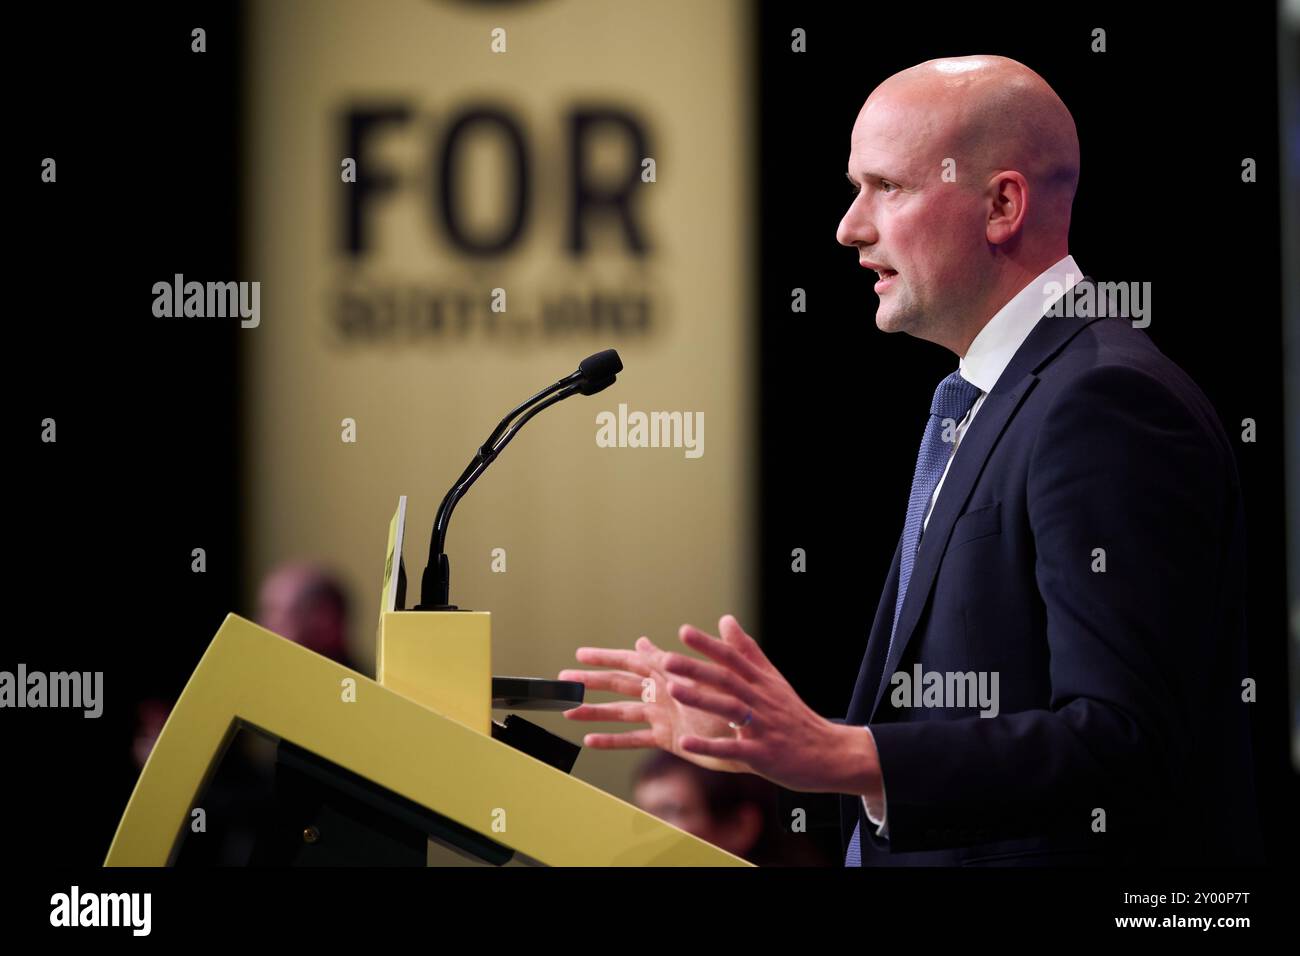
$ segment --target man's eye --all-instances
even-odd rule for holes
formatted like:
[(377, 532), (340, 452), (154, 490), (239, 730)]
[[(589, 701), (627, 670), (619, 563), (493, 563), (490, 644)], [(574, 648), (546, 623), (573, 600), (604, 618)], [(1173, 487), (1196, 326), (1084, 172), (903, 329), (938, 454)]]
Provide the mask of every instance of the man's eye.
[[(883, 192), (884, 191), (896, 190), (898, 187), (890, 181), (884, 180), (880, 180), (880, 186)], [(886, 187), (890, 187), (890, 189), (886, 189)]]

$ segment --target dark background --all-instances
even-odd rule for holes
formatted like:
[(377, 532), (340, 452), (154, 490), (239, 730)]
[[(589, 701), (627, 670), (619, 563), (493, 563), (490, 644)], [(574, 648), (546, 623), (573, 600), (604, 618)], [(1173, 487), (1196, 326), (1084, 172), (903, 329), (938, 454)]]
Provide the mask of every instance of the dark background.
[[(1300, 789), (1289, 763), (1283, 546), (1283, 446), (1275, 13), (1270, 4), (1234, 6), (1231, 16), (1138, 19), (1122, 4), (1083, 13), (1045, 6), (938, 12), (927, 7), (761, 3), (755, 32), (759, 125), (753, 198), (761, 215), (755, 246), (760, 309), (758, 424), (762, 617), (755, 627), (773, 660), (816, 711), (838, 717), (845, 710), (903, 518), (917, 444), (932, 389), (958, 360), (936, 345), (876, 330), (871, 281), (834, 233), (851, 197), (844, 174), (853, 119), (870, 89), (895, 71), (936, 56), (992, 52), (1017, 58), (1044, 76), (1073, 111), (1082, 143), (1082, 176), (1074, 210), (1070, 252), (1092, 277), (1154, 283), (1152, 339), (1203, 387), (1233, 437), (1247, 416), (1257, 421), (1258, 441), (1235, 446), (1245, 491), (1251, 553), (1251, 658), (1261, 697), (1252, 710), (1262, 819), (1274, 863), (1294, 862)], [(7, 780), (0, 806), (5, 854), (11, 863), (99, 867), (135, 781), (128, 751), (138, 698), (175, 697), (239, 592), (240, 473), (238, 327), (151, 322), (149, 287), (179, 272), (201, 278), (238, 275), (240, 101), (240, 5), (212, 2), (112, 10), (49, 5), (14, 10), (8, 36), (27, 68), (8, 85), (17, 134), (3, 158), (16, 201), (9, 227), (14, 259), (6, 389), (19, 426), (9, 467), (11, 616), (0, 646), (0, 669), (105, 671), (105, 716), (85, 721), (78, 712), (7, 710), (0, 717)], [(189, 30), (205, 25), (209, 53), (189, 54)], [(58, 186), (38, 182), (44, 156), (58, 159)], [(40, 444), (39, 422), (56, 418), (59, 443)], [(791, 54), (789, 31), (808, 30), (808, 54)], [(790, 313), (790, 289), (807, 289), (808, 313)], [(1242, 185), (1240, 162), (1255, 156), (1260, 181)], [(207, 548), (207, 574), (189, 572), (193, 547)], [(1090, 53), (1090, 31), (1107, 29), (1108, 53)], [(795, 546), (809, 553), (807, 574), (788, 570)]]
[[(138, 700), (150, 696), (174, 701), (226, 614), (236, 608), (239, 565), (238, 325), (155, 321), (150, 287), (178, 272), (200, 279), (237, 275), (240, 77), (238, 4), (213, 2), (106, 9), (64, 4), (18, 7), (8, 36), (30, 71), (8, 99), (19, 125), (5, 158), (18, 203), (11, 220), (18, 308), (10, 317), (9, 384), (20, 424), (19, 459), (10, 466), (12, 602), (21, 609), (3, 636), (0, 669), (104, 671), (104, 714), (87, 720), (79, 710), (4, 710), (0, 719), (7, 768), (16, 771), (5, 789), (2, 822), (5, 853), (14, 861), (101, 866), (138, 774), (129, 754)], [(190, 32), (199, 23), (207, 28), (207, 54), (190, 53)], [(55, 186), (39, 182), (40, 161), (50, 155), (58, 162)], [(56, 419), (57, 443), (39, 442), (40, 421)], [(191, 573), (191, 550), (206, 548), (207, 573)]]

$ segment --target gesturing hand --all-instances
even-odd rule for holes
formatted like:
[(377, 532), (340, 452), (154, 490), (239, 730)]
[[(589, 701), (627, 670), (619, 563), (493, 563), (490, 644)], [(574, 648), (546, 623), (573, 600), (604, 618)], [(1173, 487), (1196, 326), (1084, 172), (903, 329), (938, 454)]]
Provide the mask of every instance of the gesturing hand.
[[(580, 681), (590, 690), (605, 690), (637, 699), (633, 702), (584, 704), (564, 712), (566, 718), (576, 720), (639, 723), (649, 724), (648, 729), (611, 733), (591, 733), (584, 736), (584, 745), (597, 749), (620, 749), (658, 747), (708, 769), (740, 773), (751, 769), (739, 762), (685, 751), (680, 744), (684, 737), (706, 738), (734, 736), (726, 718), (685, 705), (669, 693), (669, 685), (693, 685), (689, 678), (671, 677), (663, 667), (670, 654), (657, 647), (647, 636), (637, 639), (634, 650), (586, 647), (577, 649), (576, 658), (581, 663), (619, 669), (610, 671), (565, 669), (559, 673), (558, 679)], [(679, 630), (679, 636), (692, 629), (685, 625)]]
[(809, 708), (732, 615), (724, 615), (719, 622), (720, 639), (685, 624), (678, 630), (682, 643), (711, 660), (661, 650), (643, 635), (633, 651), (583, 647), (576, 652), (580, 662), (621, 669), (613, 671), (564, 670), (558, 677), (582, 682), (590, 689), (606, 690), (636, 698), (636, 702), (583, 705), (565, 712), (569, 719), (647, 723), (650, 728), (614, 734), (587, 734), (583, 744), (595, 748), (658, 747), (709, 769), (755, 772), (791, 790), (870, 794), (879, 790), (879, 760), (872, 737), (862, 728), (833, 723)]

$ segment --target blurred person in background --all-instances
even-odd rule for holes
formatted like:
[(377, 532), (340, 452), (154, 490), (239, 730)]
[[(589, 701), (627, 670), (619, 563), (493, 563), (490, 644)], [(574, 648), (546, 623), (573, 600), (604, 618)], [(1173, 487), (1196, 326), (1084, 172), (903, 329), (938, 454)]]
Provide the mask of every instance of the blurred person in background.
[[(310, 563), (300, 562), (281, 565), (267, 575), (259, 591), (257, 621), (262, 626), (292, 641), (355, 670), (360, 670), (348, 651), (347, 634), (348, 601), (342, 584), (328, 572)], [(142, 770), (173, 705), (163, 699), (149, 698), (137, 704), (137, 724), (132, 743), (133, 762)]]
[(272, 570), (263, 580), (258, 599), (257, 623), (279, 635), (352, 669), (358, 669), (348, 650), (347, 633), (348, 599), (339, 580), (323, 568), (307, 562), (296, 562), (282, 565)]
[(672, 825), (759, 866), (829, 866), (833, 862), (824, 856), (809, 836), (785, 831), (779, 819), (777, 804), (780, 788), (760, 776), (709, 770), (661, 750), (640, 763), (634, 775), (634, 804)]
[[(243, 727), (237, 731), (199, 803), (206, 812), (206, 833), (187, 833), (175, 864), (183, 866), (247, 865), (262, 814), (270, 808), (275, 758), (275, 740)], [(295, 562), (277, 566), (264, 578), (258, 593), (256, 623), (289, 640), (363, 674), (349, 652), (347, 637), (348, 598), (340, 581), (325, 569), (307, 562)], [(137, 767), (142, 769), (174, 704), (150, 698), (138, 704), (137, 726), (132, 743), (132, 755)]]

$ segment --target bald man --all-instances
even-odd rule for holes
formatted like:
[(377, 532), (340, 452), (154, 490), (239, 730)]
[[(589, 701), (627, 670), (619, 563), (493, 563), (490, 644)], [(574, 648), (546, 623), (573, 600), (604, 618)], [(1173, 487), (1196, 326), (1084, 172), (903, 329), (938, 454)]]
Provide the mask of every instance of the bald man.
[(1099, 314), (1097, 288), (1068, 253), (1069, 216), (1079, 177), (1079, 142), (1071, 113), (1040, 75), (1004, 56), (967, 56), (928, 61), (890, 77), (870, 94), (853, 125), (847, 173), (856, 190), (837, 237), (878, 275), (876, 326), (934, 342), (958, 356), (958, 368), (938, 384), (929, 410), (882, 406), (919, 424), (914, 475), (906, 511), (881, 501), (880, 518), (903, 524), (846, 717), (828, 720), (809, 709), (731, 614), (720, 619), (718, 638), (685, 624), (678, 638), (707, 660), (663, 650), (643, 636), (632, 649), (580, 648), (578, 661), (615, 670), (566, 670), (559, 676), (638, 699), (631, 703), (587, 704), (566, 713), (572, 719), (646, 723), (648, 728), (584, 738), (591, 747), (659, 747), (713, 769), (758, 773), (793, 790), (841, 793), (845, 865), (1223, 864), (1260, 862), (1247, 706), (1243, 511), (1232, 447), (1212, 406), (1193, 382), (1125, 318)]

